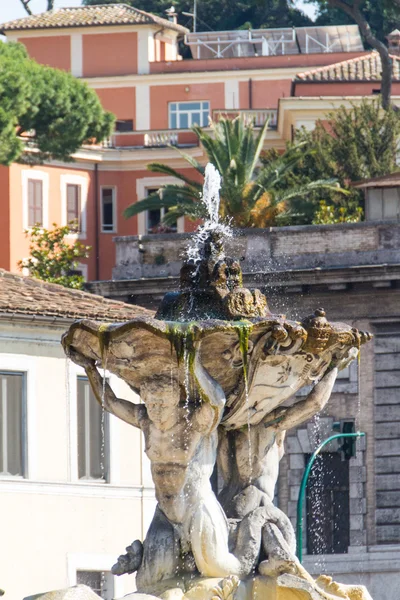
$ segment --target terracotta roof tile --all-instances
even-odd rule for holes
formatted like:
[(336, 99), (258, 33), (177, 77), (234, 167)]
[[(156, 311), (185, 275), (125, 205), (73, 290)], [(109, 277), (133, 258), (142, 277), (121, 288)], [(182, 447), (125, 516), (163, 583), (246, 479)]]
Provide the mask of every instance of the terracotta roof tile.
[(76, 320), (84, 318), (113, 322), (121, 322), (130, 320), (138, 316), (153, 316), (152, 311), (133, 305), (104, 298), (84, 291), (69, 289), (56, 284), (47, 283), (33, 278), (20, 276), (0, 269), (0, 314), (35, 316)]
[[(364, 81), (380, 81), (382, 68), (379, 54), (375, 51), (366, 55), (330, 65), (297, 74), (296, 81), (327, 81), (331, 82)], [(391, 55), (393, 62), (393, 80), (400, 80), (400, 57)]]
[(59, 8), (46, 12), (7, 22), (0, 26), (0, 31), (3, 32), (19, 30), (29, 30), (77, 27), (109, 26), (124, 25), (157, 25), (183, 33), (187, 33), (189, 30), (168, 20), (124, 4), (111, 4), (105, 5), (64, 8)]

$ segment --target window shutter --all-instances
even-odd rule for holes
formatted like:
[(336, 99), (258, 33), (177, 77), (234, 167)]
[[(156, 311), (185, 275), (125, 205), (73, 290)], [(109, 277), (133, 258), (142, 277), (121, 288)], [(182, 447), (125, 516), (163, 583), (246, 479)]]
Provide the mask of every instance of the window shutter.
[(23, 402), (24, 374), (0, 373), (0, 473), (7, 475), (24, 476), (24, 446), (25, 442), (24, 419)]
[(41, 180), (29, 179), (28, 182), (28, 227), (32, 227), (36, 225), (43, 226), (43, 185)]
[(68, 226), (71, 222), (78, 224), (72, 228), (77, 231), (81, 231), (81, 225), (80, 221), (81, 213), (81, 186), (74, 184), (67, 184), (67, 222)]

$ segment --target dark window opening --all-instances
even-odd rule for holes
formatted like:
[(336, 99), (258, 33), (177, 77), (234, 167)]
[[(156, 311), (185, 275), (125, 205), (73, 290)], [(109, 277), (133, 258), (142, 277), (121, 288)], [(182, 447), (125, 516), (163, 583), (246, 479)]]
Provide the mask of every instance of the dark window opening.
[[(317, 458), (311, 471), (307, 488), (306, 502), (307, 520), (307, 553), (312, 554), (340, 554), (347, 553), (350, 542), (349, 484), (349, 461), (342, 461), (341, 454), (337, 452), (329, 453), (324, 451)], [(306, 464), (311, 456), (306, 455)]]
[(132, 132), (133, 130), (133, 119), (118, 119), (115, 124), (115, 130), (120, 133), (125, 132)]
[[(162, 223), (162, 220), (165, 214), (168, 213), (169, 209), (168, 207), (165, 208), (148, 210), (146, 213), (146, 232), (150, 234), (153, 233), (175, 233), (177, 230), (177, 223), (172, 224), (167, 226)], [(159, 188), (148, 188), (147, 191), (147, 196), (154, 193), (158, 191)]]
[(102, 223), (101, 227), (103, 232), (115, 232), (114, 213), (114, 188), (102, 188), (101, 192), (102, 214)]

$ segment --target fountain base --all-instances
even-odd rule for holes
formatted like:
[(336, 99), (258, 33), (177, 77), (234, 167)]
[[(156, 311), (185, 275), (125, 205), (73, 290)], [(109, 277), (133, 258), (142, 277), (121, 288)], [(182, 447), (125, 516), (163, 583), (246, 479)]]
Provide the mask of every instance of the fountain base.
[(302, 576), (286, 573), (268, 577), (262, 576), (255, 576), (242, 582), (235, 576), (223, 578), (195, 578), (185, 582), (181, 577), (174, 580), (168, 580), (159, 585), (148, 594), (136, 593), (125, 596), (124, 600), (244, 600), (373, 600), (364, 585), (347, 585), (334, 582), (330, 576), (322, 575), (315, 581), (305, 570)]
[[(181, 577), (167, 580), (158, 584), (148, 593), (137, 592), (124, 596), (123, 600), (293, 600), (373, 600), (365, 587), (360, 585), (347, 585), (334, 582), (330, 576), (322, 575), (315, 580), (300, 566), (301, 574), (283, 573), (268, 577), (257, 575), (243, 581), (234, 576), (222, 578), (210, 578), (198, 577), (185, 579)], [(86, 586), (78, 585), (67, 589), (49, 592), (25, 598), (25, 600), (93, 600), (101, 598)]]

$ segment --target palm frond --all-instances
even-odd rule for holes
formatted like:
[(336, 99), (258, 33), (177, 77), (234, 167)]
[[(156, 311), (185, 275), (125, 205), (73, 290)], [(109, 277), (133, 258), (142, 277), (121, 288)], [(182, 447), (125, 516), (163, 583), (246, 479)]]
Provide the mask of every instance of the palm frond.
[(174, 207), (179, 203), (183, 204), (187, 203), (187, 206), (196, 203), (200, 204), (200, 197), (198, 193), (193, 193), (193, 191), (187, 187), (176, 185), (168, 185), (160, 190), (151, 194), (146, 198), (132, 204), (126, 208), (123, 214), (126, 219), (148, 210), (157, 210), (157, 209)]
[[(149, 171), (159, 173), (170, 176), (182, 181), (193, 188), (197, 188), (201, 191), (201, 184), (198, 182), (185, 176), (185, 175), (178, 171), (172, 168), (167, 165), (160, 163), (148, 163), (147, 167)], [(160, 178), (160, 184), (162, 181)]]

